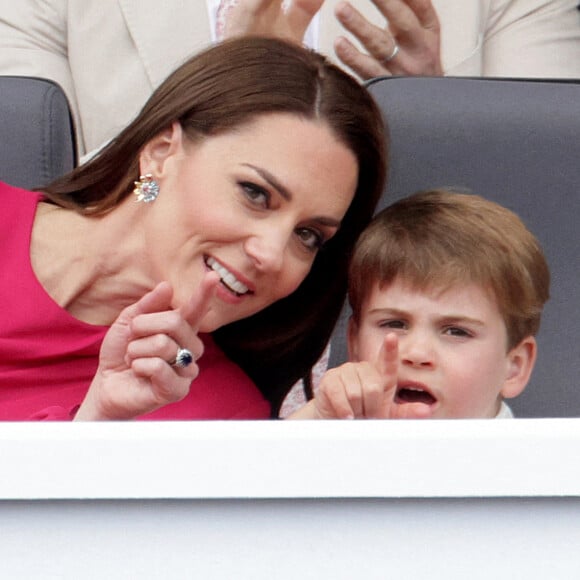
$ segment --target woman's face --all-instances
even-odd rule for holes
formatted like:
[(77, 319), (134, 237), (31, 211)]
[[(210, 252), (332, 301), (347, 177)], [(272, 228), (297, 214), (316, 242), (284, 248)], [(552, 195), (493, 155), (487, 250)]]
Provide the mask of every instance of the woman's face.
[(209, 332), (229, 323), (249, 316), (293, 292), (308, 274), (320, 246), (335, 234), (353, 198), (358, 178), (358, 165), (354, 153), (340, 142), (325, 123), (309, 120), (290, 114), (271, 114), (262, 116), (232, 132), (211, 137), (194, 144), (186, 140), (178, 124), (152, 141), (146, 149), (141, 160), (142, 173), (152, 173), (160, 185), (161, 194), (153, 204), (142, 204), (146, 222), (144, 229), (153, 282), (168, 280), (174, 288), (174, 306), (179, 306), (189, 299), (209, 270), (217, 271), (221, 279), (199, 331)]

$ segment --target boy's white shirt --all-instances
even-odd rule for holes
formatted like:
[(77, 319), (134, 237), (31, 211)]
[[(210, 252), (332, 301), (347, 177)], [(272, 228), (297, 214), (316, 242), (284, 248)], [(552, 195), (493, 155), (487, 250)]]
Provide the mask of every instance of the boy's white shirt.
[(495, 418), (498, 419), (513, 419), (514, 415), (511, 409), (505, 402), (506, 401), (502, 401), (499, 412), (498, 413)]

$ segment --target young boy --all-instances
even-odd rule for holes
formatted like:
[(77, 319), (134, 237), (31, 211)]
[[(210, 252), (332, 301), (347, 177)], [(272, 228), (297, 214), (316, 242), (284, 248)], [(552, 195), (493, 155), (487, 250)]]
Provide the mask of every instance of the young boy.
[(349, 363), (328, 371), (322, 379), (315, 398), (291, 418), (475, 418), (512, 417), (511, 411), (502, 400), (520, 395), (529, 380), (536, 358), (536, 336), (543, 306), (549, 296), (549, 270), (539, 243), (514, 213), (495, 203), (476, 196), (439, 190), (419, 193), (395, 203), (378, 214), (359, 239), (350, 266), (349, 301), (353, 312), (348, 329)]

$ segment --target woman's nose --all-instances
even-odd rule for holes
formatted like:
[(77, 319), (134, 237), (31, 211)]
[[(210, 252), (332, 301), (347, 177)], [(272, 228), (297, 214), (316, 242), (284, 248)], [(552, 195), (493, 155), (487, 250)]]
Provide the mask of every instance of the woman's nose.
[(263, 228), (246, 239), (245, 246), (245, 250), (247, 254), (253, 261), (258, 270), (266, 272), (276, 272), (280, 271), (283, 265), (285, 252), (288, 244), (288, 234), (284, 232), (282, 228), (275, 225), (270, 225)]

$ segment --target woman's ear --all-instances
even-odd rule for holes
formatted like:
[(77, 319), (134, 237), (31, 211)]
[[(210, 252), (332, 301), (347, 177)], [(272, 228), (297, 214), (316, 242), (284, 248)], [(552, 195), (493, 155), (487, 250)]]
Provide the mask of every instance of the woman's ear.
[(500, 393), (505, 398), (512, 398), (518, 396), (525, 388), (528, 382), (534, 367), (537, 354), (537, 345), (534, 336), (529, 336), (524, 339), (508, 353), (507, 368), (506, 379)]
[(182, 151), (183, 131), (181, 125), (178, 121), (174, 121), (171, 126), (159, 133), (148, 142), (141, 151), (139, 161), (141, 175), (152, 174), (156, 180), (162, 177), (166, 170), (166, 163), (171, 158)]
[(355, 321), (353, 316), (351, 316), (348, 321), (347, 332), (347, 342), (349, 361), (352, 362), (359, 362), (358, 353), (358, 326)]

